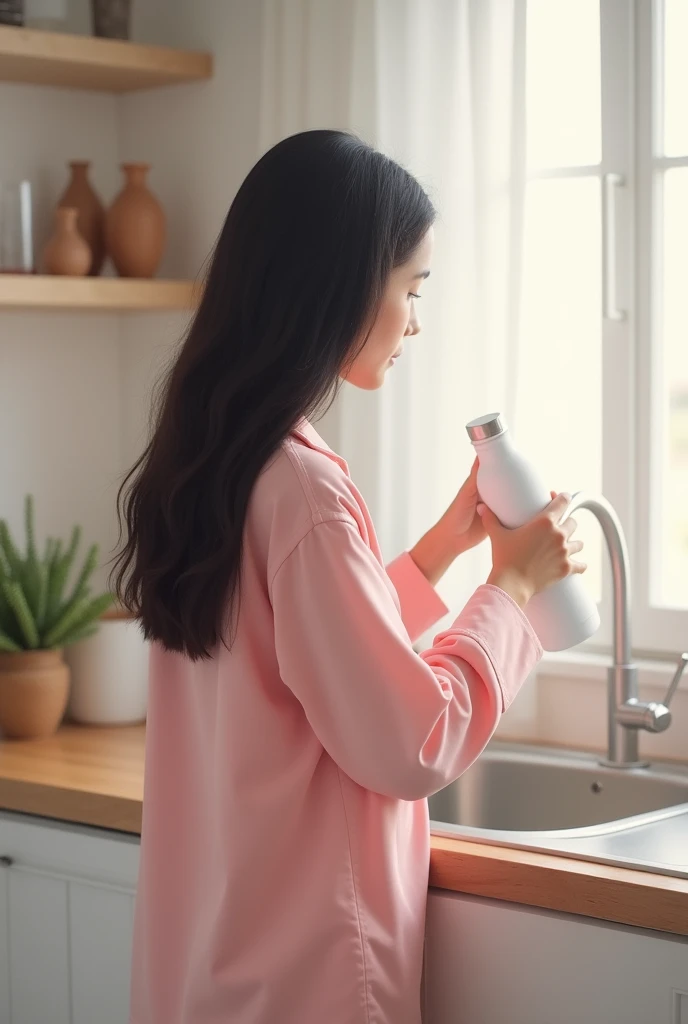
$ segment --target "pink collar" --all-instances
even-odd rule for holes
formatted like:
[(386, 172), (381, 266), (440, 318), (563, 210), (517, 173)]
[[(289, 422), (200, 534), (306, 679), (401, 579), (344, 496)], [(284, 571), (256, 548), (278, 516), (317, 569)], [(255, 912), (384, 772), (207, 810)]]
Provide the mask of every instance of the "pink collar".
[(305, 445), (324, 454), (339, 465), (348, 476), (349, 474), (348, 465), (344, 459), (332, 450), (318, 433), (308, 419), (303, 417), (292, 430), (291, 434)]

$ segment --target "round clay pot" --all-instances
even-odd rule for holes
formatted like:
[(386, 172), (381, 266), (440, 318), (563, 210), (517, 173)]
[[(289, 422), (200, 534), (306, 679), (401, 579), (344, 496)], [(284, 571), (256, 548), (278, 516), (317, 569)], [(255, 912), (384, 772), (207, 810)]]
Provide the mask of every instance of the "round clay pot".
[(55, 224), (54, 233), (43, 249), (43, 261), (46, 273), (54, 275), (77, 276), (86, 276), (90, 268), (92, 259), (90, 247), (78, 232), (76, 223), (78, 212), (76, 208), (58, 208), (55, 212)]
[(166, 222), (164, 212), (159, 202), (146, 186), (146, 176), (150, 168), (148, 164), (121, 164), (125, 177), (125, 185), (107, 212), (105, 228), (106, 247), (120, 276), (132, 278), (152, 278), (162, 258), (166, 235)]
[(69, 670), (62, 657), (62, 650), (38, 650), (13, 653), (0, 653), (0, 730), (5, 737), (27, 739), (52, 735), (57, 729), (62, 719), (68, 700), (70, 675)]
[(77, 230), (91, 249), (92, 259), (89, 276), (97, 276), (101, 271), (105, 256), (105, 241), (104, 237), (105, 217), (105, 209), (88, 178), (89, 161), (73, 161), (68, 164), (71, 169), (71, 179), (65, 191), (58, 202), (58, 207), (72, 207), (77, 209)]

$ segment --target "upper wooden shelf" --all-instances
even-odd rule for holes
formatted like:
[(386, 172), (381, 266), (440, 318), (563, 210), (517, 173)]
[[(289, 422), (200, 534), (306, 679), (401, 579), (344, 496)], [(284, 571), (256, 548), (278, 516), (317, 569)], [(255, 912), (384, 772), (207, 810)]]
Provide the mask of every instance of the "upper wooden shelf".
[(0, 274), (0, 311), (14, 309), (97, 311), (139, 311), (174, 309), (191, 310), (197, 303), (198, 294), (195, 282), (186, 280), (139, 279), (24, 275)]
[(187, 51), (128, 42), (2, 26), (0, 30), (0, 80), (99, 91), (119, 93), (207, 79), (212, 76), (212, 54)]

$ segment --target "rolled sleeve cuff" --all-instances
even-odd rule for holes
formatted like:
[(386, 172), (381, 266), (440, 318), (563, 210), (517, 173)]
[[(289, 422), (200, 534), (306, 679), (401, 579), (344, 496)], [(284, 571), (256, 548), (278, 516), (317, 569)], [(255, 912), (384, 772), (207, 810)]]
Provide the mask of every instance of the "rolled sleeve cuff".
[(397, 592), (400, 601), (402, 618), (412, 643), (450, 611), (435, 589), (423, 574), (408, 551), (401, 554), (387, 566), (387, 572)]
[(499, 588), (489, 584), (479, 586), (467, 603), (454, 624), (454, 628), (474, 637), (488, 654), (494, 667), (503, 695), (503, 711), (506, 711), (530, 673), (541, 659), (543, 648), (528, 618), (512, 598)]

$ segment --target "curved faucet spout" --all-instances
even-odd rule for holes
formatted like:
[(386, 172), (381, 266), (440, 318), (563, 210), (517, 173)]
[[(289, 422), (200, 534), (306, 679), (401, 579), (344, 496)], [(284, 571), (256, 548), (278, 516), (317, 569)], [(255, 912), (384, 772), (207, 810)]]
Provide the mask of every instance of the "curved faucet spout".
[(574, 494), (565, 514), (566, 518), (579, 508), (584, 508), (592, 512), (598, 520), (606, 540), (611, 562), (613, 585), (614, 624), (613, 639), (613, 656), (615, 665), (629, 665), (631, 658), (630, 622), (631, 602), (630, 563), (624, 531), (618, 516), (612, 505), (602, 496), (591, 495), (582, 490)]

